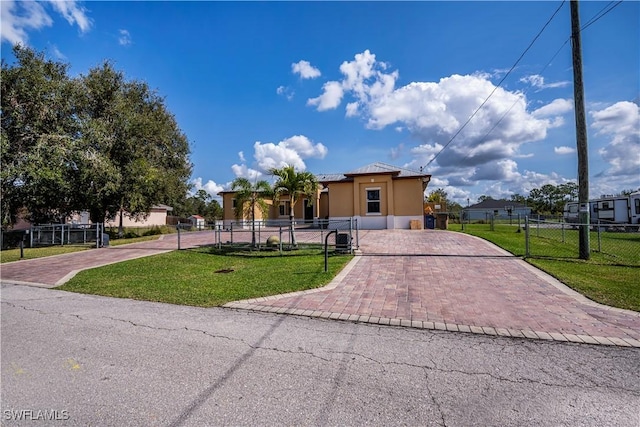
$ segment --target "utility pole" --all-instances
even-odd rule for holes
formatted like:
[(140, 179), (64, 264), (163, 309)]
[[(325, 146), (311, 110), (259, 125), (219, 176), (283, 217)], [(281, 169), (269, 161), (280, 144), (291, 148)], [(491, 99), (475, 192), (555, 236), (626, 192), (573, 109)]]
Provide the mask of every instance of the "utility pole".
[(578, 4), (578, 0), (571, 0), (570, 4), (571, 16), (571, 32), (574, 85), (574, 103), (576, 127), (576, 133), (578, 164), (578, 191), (579, 213), (579, 255), (580, 259), (588, 260), (590, 256), (589, 228), (590, 226), (589, 193), (588, 151), (585, 112), (584, 92), (582, 70), (582, 59), (580, 25)]

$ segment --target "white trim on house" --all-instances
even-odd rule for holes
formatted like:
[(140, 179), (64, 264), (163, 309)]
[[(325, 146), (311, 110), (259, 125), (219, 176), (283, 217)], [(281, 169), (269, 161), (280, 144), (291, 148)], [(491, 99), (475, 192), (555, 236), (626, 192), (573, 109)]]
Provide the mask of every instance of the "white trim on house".
[(411, 220), (418, 220), (421, 224), (425, 221), (423, 216), (392, 216), (392, 225), (387, 228), (402, 229), (411, 229)]
[(376, 229), (380, 230), (389, 228), (388, 225), (388, 221), (389, 215), (385, 216), (378, 215), (380, 216), (356, 216), (360, 229), (374, 230)]

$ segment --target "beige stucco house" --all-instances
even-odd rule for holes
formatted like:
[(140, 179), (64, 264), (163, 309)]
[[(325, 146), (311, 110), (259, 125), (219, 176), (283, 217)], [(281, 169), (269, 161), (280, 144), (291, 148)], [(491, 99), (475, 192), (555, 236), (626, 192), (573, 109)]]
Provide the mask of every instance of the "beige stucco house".
[[(297, 221), (316, 222), (327, 219), (332, 220), (346, 220), (353, 218), (357, 220), (359, 229), (409, 229), (412, 220), (423, 221), (424, 215), (423, 207), (424, 193), (431, 176), (423, 173), (378, 162), (343, 174), (320, 174), (315, 176), (320, 184), (315, 200), (308, 200), (304, 198), (296, 203), (294, 215)], [(263, 217), (262, 212), (256, 211), (255, 218), (260, 221), (267, 220), (271, 221), (278, 220), (287, 221), (289, 217), (289, 199), (285, 196), (278, 202), (267, 201), (270, 205), (267, 218)], [(223, 221), (226, 226), (235, 221), (248, 221), (248, 218), (235, 218), (235, 192), (225, 191), (220, 193), (223, 199)]]
[[(163, 226), (167, 224), (167, 214), (174, 209), (170, 206), (159, 204), (152, 207), (147, 217), (138, 219), (130, 217), (127, 212), (124, 212), (123, 217), (123, 227), (136, 227), (159, 226)], [(120, 214), (118, 211), (113, 220), (109, 220), (105, 222), (105, 227), (119, 227), (119, 222)]]

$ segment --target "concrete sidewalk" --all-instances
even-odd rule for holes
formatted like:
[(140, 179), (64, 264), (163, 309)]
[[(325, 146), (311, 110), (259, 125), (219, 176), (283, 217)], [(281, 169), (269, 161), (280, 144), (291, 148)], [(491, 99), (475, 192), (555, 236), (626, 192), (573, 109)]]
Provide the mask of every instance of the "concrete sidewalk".
[(555, 279), (482, 239), (460, 233), (441, 231), (380, 230), (360, 233), (361, 256), (356, 257), (334, 281), (324, 288), (278, 296), (228, 303), (226, 307), (353, 321), (504, 336), (585, 343), (640, 347), (640, 313), (600, 305), (573, 291)]

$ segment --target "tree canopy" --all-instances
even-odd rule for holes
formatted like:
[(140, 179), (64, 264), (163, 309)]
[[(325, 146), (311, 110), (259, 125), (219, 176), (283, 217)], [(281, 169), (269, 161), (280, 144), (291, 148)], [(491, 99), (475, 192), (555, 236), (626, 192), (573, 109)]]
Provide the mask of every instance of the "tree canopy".
[(153, 205), (182, 203), (189, 187), (188, 181), (191, 171), (189, 143), (172, 114), (167, 110), (164, 100), (144, 82), (127, 79), (108, 62), (93, 68), (85, 75), (72, 78), (68, 76), (68, 65), (46, 59), (44, 54), (22, 46), (15, 46), (16, 64), (9, 65), (2, 61), (1, 80), (1, 99), (2, 226), (12, 223), (18, 210), (25, 208), (33, 222), (57, 221), (74, 212), (87, 210), (93, 222), (101, 222), (123, 210), (134, 217), (146, 215)]
[(273, 187), (274, 198), (277, 202), (285, 193), (290, 198), (290, 210), (289, 214), (291, 222), (291, 241), (293, 246), (296, 246), (294, 223), (294, 209), (297, 201), (306, 196), (309, 201), (313, 204), (318, 188), (318, 182), (316, 177), (312, 173), (305, 171), (297, 172), (292, 164), (281, 168), (271, 168), (270, 173), (278, 178)]
[(231, 183), (231, 189), (236, 192), (235, 198), (236, 204), (234, 211), (236, 218), (243, 218), (247, 216), (251, 217), (252, 235), (252, 246), (256, 246), (255, 225), (255, 218), (256, 208), (261, 211), (263, 218), (267, 216), (269, 207), (265, 200), (272, 198), (272, 189), (269, 183), (264, 180), (257, 181), (252, 184), (247, 178), (242, 177), (238, 177)]

